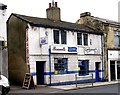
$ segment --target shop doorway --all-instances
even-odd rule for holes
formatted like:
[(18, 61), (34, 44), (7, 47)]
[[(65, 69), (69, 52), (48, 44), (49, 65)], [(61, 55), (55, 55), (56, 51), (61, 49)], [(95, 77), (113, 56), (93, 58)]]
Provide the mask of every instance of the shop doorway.
[(45, 61), (36, 61), (36, 73), (37, 77), (36, 75), (37, 79), (37, 85), (44, 85), (44, 71)]
[(120, 61), (117, 61), (117, 79), (120, 79)]
[(95, 62), (95, 69), (96, 67), (95, 72), (96, 78), (95, 78), (97, 82), (100, 81), (100, 62)]
[(111, 81), (114, 80), (115, 80), (115, 61), (110, 61), (110, 69)]

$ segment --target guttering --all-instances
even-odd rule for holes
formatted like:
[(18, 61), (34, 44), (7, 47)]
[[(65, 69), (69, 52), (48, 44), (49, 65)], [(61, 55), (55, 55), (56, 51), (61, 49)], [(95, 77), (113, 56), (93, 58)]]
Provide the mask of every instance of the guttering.
[(50, 74), (49, 72), (50, 78), (50, 84), (49, 84), (51, 87), (51, 73), (52, 75), (51, 68), (51, 50), (50, 45), (48, 50), (49, 52), (49, 70)]
[(104, 33), (102, 32), (90, 31), (83, 29), (75, 29), (63, 27), (53, 26), (40, 24), (35, 24), (28, 22), (31, 26), (42, 27), (46, 28), (50, 28), (57, 29), (70, 31), (79, 32), (87, 33), (91, 34), (102, 35)]
[(102, 72), (103, 70), (102, 77), (103, 77), (102, 80), (104, 80), (104, 35), (101, 35), (101, 43), (102, 55)]

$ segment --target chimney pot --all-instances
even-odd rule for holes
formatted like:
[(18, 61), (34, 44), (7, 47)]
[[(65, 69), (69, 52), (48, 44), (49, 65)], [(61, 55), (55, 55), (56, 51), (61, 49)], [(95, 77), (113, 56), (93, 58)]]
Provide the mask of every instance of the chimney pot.
[(57, 7), (57, 2), (55, 2), (55, 7)]
[(81, 17), (91, 16), (91, 13), (89, 12), (83, 12), (85, 13), (81, 13), (80, 16)]
[(51, 3), (49, 3), (49, 9), (51, 7)]

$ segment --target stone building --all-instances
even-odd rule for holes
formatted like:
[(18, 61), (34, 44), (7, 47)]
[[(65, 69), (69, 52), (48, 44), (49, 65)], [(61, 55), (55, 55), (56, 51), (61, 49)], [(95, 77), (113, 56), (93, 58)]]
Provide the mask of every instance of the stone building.
[[(104, 63), (105, 61), (104, 70), (105, 70), (104, 73), (105, 73), (104, 76), (105, 79), (110, 81), (113, 80), (118, 80), (120, 77), (117, 76), (120, 76), (120, 70), (119, 72), (120, 68), (119, 69), (120, 65), (120, 58), (119, 60), (120, 56), (119, 58), (120, 46), (120, 23), (110, 20), (97, 17), (91, 16), (91, 13), (89, 12), (84, 12), (86, 13), (82, 13), (80, 16), (80, 20), (79, 18), (76, 23), (79, 24), (87, 25), (88, 26), (93, 28), (97, 31), (99, 30), (104, 32), (104, 55), (105, 53), (104, 58)], [(114, 55), (116, 56), (113, 56)]]

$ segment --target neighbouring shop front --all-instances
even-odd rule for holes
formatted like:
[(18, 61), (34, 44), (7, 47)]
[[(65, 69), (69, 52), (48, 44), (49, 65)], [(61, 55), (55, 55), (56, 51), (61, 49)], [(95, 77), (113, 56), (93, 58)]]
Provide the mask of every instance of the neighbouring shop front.
[(120, 79), (120, 50), (108, 50), (108, 80), (111, 81), (117, 80)]

